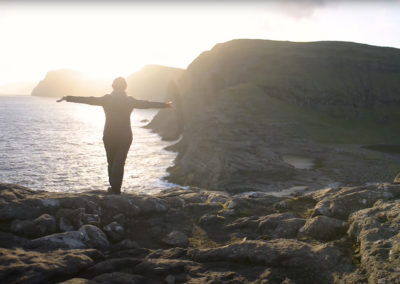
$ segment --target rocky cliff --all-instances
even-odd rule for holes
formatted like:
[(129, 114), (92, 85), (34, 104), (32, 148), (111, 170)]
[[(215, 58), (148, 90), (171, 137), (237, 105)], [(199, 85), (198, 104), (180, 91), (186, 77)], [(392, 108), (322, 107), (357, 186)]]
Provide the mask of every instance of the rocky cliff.
[[(59, 97), (68, 95), (83, 96), (100, 96), (112, 92), (111, 81), (107, 83), (103, 81), (93, 79), (86, 76), (80, 72), (73, 70), (64, 69), (62, 70), (49, 71), (45, 76), (32, 91), (32, 96)], [(164, 101), (167, 93), (167, 88), (169, 81), (178, 79), (183, 70), (176, 68), (162, 66), (150, 65), (139, 71), (134, 73), (126, 78), (128, 85), (127, 94), (138, 99), (143, 99), (155, 101)]]
[(128, 85), (127, 94), (138, 99), (144, 99), (154, 101), (165, 101), (167, 95), (167, 91), (168, 85), (170, 81), (178, 81), (185, 70), (182, 69), (164, 66), (152, 65), (148, 65), (139, 71), (132, 74), (126, 78)]
[(150, 123), (145, 127), (151, 129), (162, 137), (163, 140), (172, 141), (179, 139), (184, 129), (184, 115), (183, 110), (182, 99), (181, 94), (177, 85), (175, 81), (169, 81), (166, 94), (164, 98), (165, 101), (171, 101), (173, 107), (168, 109), (160, 110)]
[(393, 48), (379, 47), (347, 42), (316, 42), (302, 43), (259, 40), (234, 40), (222, 44), (218, 44), (212, 49), (203, 53), (191, 63), (187, 69), (187, 74), (191, 79), (189, 96), (192, 100), (196, 98), (204, 105), (213, 103), (218, 96), (219, 91), (229, 87), (245, 83), (250, 83), (259, 87), (267, 94), (293, 104), (307, 106), (334, 113), (333, 106), (340, 106), (340, 112), (348, 108), (354, 111), (365, 108), (371, 109), (387, 105), (391, 106), (400, 104), (400, 85), (398, 78), (400, 71), (400, 50)]
[(400, 255), (399, 241), (400, 185), (387, 183), (367, 186), (333, 188), (307, 193), (297, 197), (289, 196), (276, 196), (258, 192), (234, 195), (221, 191), (206, 191), (195, 188), (187, 189), (169, 188), (153, 196), (130, 194), (118, 196), (107, 195), (103, 192), (61, 193), (31, 190), (17, 185), (0, 184), (0, 279), (6, 283), (238, 283), (400, 283), (400, 274), (398, 270)]
[[(170, 170), (170, 180), (177, 183), (237, 191), (256, 189), (268, 191), (295, 186), (325, 186), (333, 182), (350, 185), (374, 181), (389, 181), (400, 169), (399, 158), (367, 150), (359, 146), (367, 144), (400, 144), (400, 136), (396, 130), (399, 122), (398, 109), (400, 105), (400, 53), (399, 49), (378, 47), (346, 42), (326, 42), (300, 43), (259, 40), (234, 40), (217, 46), (203, 53), (190, 64), (179, 83), (182, 99), (185, 127), (182, 140), (172, 148), (179, 152), (175, 164)], [(286, 156), (300, 156), (314, 161), (314, 166), (306, 169), (297, 167), (287, 161)], [(160, 113), (153, 123), (166, 121), (171, 114)]]
[(75, 70), (67, 69), (62, 69), (60, 70), (49, 71), (46, 75), (44, 79), (40, 81), (32, 91), (31, 95), (35, 96), (54, 97), (60, 97), (69, 95), (82, 96), (98, 96), (107, 92), (111, 87), (106, 86), (105, 82), (95, 80), (86, 76), (80, 72)]

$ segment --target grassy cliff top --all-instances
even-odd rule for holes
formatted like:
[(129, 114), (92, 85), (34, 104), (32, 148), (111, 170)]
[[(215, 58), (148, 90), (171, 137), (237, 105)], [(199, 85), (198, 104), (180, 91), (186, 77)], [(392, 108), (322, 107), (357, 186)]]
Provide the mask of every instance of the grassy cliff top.
[(400, 49), (380, 47), (348, 42), (292, 42), (246, 39), (239, 39), (215, 45), (210, 51), (204, 52), (190, 64), (187, 70), (191, 75), (193, 81), (200, 80), (204, 82), (195, 85), (208, 85), (213, 92), (242, 83), (253, 83), (266, 91), (269, 95), (281, 98), (289, 102), (311, 106), (322, 106), (326, 105), (351, 106), (355, 108), (370, 108), (380, 105), (400, 105)]

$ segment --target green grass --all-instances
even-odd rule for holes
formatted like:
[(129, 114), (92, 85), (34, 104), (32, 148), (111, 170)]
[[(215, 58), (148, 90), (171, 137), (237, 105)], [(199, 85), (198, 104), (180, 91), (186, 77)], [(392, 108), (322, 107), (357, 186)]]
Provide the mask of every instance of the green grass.
[(258, 124), (281, 123), (296, 123), (298, 131), (305, 134), (318, 143), (327, 144), (362, 144), (391, 143), (400, 143), (400, 136), (398, 130), (398, 126), (400, 123), (400, 113), (396, 108), (390, 107), (380, 107), (373, 110), (358, 110), (356, 114), (351, 108), (338, 107), (332, 108), (328, 111), (320, 110), (311, 110), (305, 107), (290, 104), (280, 99), (270, 96), (258, 87), (251, 84), (242, 84), (225, 89), (218, 95), (222, 102), (237, 105), (231, 111), (232, 122), (238, 126), (246, 127), (246, 124), (253, 123)]
[[(231, 104), (237, 102), (241, 108), (247, 109), (256, 123), (297, 122), (301, 131), (320, 143), (331, 144), (357, 144), (400, 143), (398, 127), (400, 120), (399, 102), (400, 86), (399, 74), (400, 62), (400, 49), (379, 47), (349, 42), (292, 42), (261, 40), (239, 39), (216, 45), (212, 50), (202, 53), (188, 68), (188, 72), (195, 74), (207, 73), (214, 70), (209, 81), (201, 81), (201, 86), (205, 84), (208, 102), (218, 101), (220, 96), (232, 96)], [(238, 115), (239, 119), (234, 123), (245, 124), (246, 117)], [(192, 94), (197, 97), (200, 92), (196, 91)]]

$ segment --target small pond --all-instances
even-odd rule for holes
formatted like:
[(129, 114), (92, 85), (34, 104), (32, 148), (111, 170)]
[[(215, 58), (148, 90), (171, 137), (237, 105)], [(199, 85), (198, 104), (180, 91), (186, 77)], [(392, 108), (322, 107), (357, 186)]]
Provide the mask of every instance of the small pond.
[(283, 161), (289, 164), (298, 169), (311, 169), (315, 168), (316, 164), (316, 159), (312, 158), (302, 157), (304, 156), (292, 155), (282, 155), (281, 157)]

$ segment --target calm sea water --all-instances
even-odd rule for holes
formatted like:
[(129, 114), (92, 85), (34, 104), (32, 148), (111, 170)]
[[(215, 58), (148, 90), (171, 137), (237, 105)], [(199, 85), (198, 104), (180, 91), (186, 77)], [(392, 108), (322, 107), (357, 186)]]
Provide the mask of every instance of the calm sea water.
[[(102, 134), (104, 122), (104, 113), (102, 107), (63, 102), (57, 104), (54, 98), (46, 98), (26, 96), (0, 96), (0, 183), (16, 183), (36, 190), (59, 191), (105, 190), (108, 186), (107, 164), (105, 152), (102, 140)], [(161, 140), (159, 136), (141, 127), (147, 123), (142, 120), (151, 120), (157, 110), (134, 110), (131, 117), (133, 136), (133, 142), (129, 152), (125, 168), (125, 175), (122, 190), (150, 193), (154, 193), (165, 187), (176, 186), (162, 180), (167, 174), (166, 169), (171, 166), (176, 154), (163, 149), (170, 144)]]

